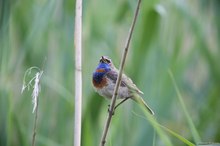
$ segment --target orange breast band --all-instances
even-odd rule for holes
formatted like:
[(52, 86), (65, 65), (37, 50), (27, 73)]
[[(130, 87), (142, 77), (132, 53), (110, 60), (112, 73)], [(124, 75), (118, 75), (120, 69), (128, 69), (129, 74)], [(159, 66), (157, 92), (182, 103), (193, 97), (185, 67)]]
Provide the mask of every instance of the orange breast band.
[(97, 69), (96, 72), (105, 72), (105, 69)]

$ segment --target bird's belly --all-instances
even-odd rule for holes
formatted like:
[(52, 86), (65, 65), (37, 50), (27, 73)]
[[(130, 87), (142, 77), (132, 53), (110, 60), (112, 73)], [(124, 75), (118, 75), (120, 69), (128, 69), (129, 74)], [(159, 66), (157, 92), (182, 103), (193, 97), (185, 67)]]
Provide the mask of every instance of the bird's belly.
[[(105, 97), (109, 99), (110, 99), (112, 98), (115, 86), (115, 84), (113, 83), (111, 83), (106, 86), (102, 88), (97, 90), (97, 91), (100, 95)], [(118, 92), (118, 96), (116, 97), (121, 98), (123, 98), (121, 99), (128, 97), (130, 97), (130, 93), (127, 87), (121, 87), (120, 85)]]

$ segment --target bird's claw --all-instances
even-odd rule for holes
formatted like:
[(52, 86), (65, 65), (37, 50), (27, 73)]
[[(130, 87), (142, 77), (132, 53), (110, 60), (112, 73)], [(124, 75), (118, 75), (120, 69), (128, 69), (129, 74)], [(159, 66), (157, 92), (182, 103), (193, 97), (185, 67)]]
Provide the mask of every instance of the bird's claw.
[(115, 107), (112, 112), (110, 109), (110, 105), (108, 105), (108, 112), (109, 114), (114, 115), (114, 113)]

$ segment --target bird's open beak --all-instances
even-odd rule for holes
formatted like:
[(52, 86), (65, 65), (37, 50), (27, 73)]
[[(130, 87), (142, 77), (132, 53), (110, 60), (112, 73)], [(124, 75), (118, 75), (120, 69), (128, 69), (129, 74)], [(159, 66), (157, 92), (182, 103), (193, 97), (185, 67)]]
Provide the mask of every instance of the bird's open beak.
[(105, 61), (105, 57), (103, 56), (101, 56), (100, 61), (102, 63), (106, 62)]

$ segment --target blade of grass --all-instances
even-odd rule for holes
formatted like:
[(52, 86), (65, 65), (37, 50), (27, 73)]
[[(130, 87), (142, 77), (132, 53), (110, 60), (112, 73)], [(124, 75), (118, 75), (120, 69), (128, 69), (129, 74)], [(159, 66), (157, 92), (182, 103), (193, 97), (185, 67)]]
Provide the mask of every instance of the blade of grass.
[(153, 141), (152, 146), (156, 146), (156, 131), (154, 129)]
[(167, 136), (163, 131), (163, 130), (166, 131), (184, 143), (189, 146), (195, 146), (195, 144), (194, 144), (182, 136), (173, 131), (166, 127), (158, 123), (156, 119), (153, 117), (147, 112), (146, 111), (146, 110), (142, 108), (143, 112), (144, 111), (146, 118), (135, 113), (134, 114), (149, 121), (151, 124), (155, 129), (155, 130), (159, 135), (166, 145), (172, 145), (171, 141), (170, 140)]
[(137, 116), (145, 119), (149, 121), (150, 123), (154, 128), (157, 133), (163, 141), (165, 145), (169, 146), (173, 146), (173, 145), (170, 139), (169, 138), (163, 131), (158, 124), (155, 118), (156, 117), (153, 117), (150, 113), (149, 114), (147, 110), (142, 107), (140, 107), (143, 111), (145, 115), (145, 117), (141, 116), (134, 112), (133, 113)]
[(164, 129), (164, 130), (168, 132), (175, 137), (181, 141), (189, 146), (194, 146), (196, 145), (191, 142), (187, 140), (187, 139), (173, 131), (166, 127), (158, 123), (158, 127), (159, 126)]
[(179, 101), (183, 110), (188, 123), (191, 131), (192, 133), (192, 137), (193, 135), (194, 140), (196, 143), (201, 142), (201, 139), (199, 135), (197, 130), (196, 129), (191, 117), (190, 116), (186, 108), (186, 106), (182, 98), (182, 96), (179, 90), (175, 80), (173, 74), (171, 70), (168, 70), (168, 72), (175, 88)]

